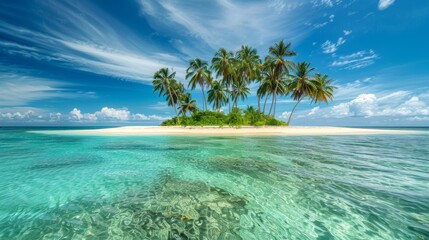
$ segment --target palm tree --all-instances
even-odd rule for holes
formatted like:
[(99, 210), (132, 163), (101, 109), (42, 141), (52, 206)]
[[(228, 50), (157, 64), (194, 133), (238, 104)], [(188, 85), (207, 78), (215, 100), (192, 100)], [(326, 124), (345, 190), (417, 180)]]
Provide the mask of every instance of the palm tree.
[(170, 82), (171, 95), (171, 99), (169, 94), (168, 96), (167, 94), (166, 99), (169, 107), (170, 106), (174, 106), (174, 105), (179, 103), (180, 101), (181, 96), (184, 94), (185, 90), (184, 85), (181, 83), (175, 80), (174, 80)]
[(273, 98), (274, 110), (273, 115), (275, 115), (276, 106), (278, 90), (280, 81), (283, 76), (289, 76), (289, 71), (293, 69), (294, 63), (291, 61), (284, 58), (286, 57), (297, 56), (296, 52), (291, 50), (291, 43), (285, 44), (283, 40), (275, 44), (269, 48), (269, 53), (270, 55), (266, 57), (265, 62), (269, 63), (269, 66), (274, 68), (274, 75), (276, 80), (276, 84), (275, 89), (273, 93)]
[(235, 107), (237, 107), (237, 102), (240, 97), (243, 101), (246, 98), (250, 91), (247, 85), (254, 80), (259, 79), (259, 65), (262, 63), (256, 49), (242, 44), (241, 49), (236, 52), (236, 61), (235, 63), (236, 73), (233, 85), (232, 96)]
[(176, 82), (175, 77), (176, 72), (170, 72), (168, 68), (162, 68), (154, 74), (153, 79), (154, 92), (158, 92), (159, 94), (158, 96), (164, 95), (168, 96), (166, 98), (169, 105), (172, 105), (175, 111), (177, 118), (178, 116), (177, 107), (176, 109), (177, 98), (173, 98), (173, 85), (177, 84), (177, 80)]
[(181, 96), (179, 110), (179, 114), (182, 114), (183, 118), (189, 112), (194, 112), (198, 110), (197, 106), (196, 105), (196, 100), (192, 99), (190, 93), (186, 93)]
[(250, 83), (250, 82), (258, 77), (258, 67), (261, 62), (261, 61), (258, 54), (256, 49), (245, 45), (243, 45), (237, 53), (236, 55), (237, 63), (237, 70), (240, 71), (242, 79), (246, 81), (246, 83)]
[[(216, 52), (214, 57), (212, 59), (212, 63), (211, 67), (216, 73), (216, 77), (222, 77), (221, 85), (225, 87), (226, 87), (227, 91), (225, 92), (230, 92), (230, 89), (233, 83), (235, 76), (235, 71), (234, 64), (236, 61), (233, 52), (225, 50), (223, 47)], [(229, 110), (230, 112), (231, 108), (231, 104), (230, 96), (228, 96)]]
[(333, 100), (333, 93), (336, 88), (335, 86), (331, 85), (332, 81), (332, 79), (328, 79), (328, 75), (323, 75), (319, 73), (315, 75), (315, 80), (316, 90), (313, 96), (312, 97), (312, 102), (316, 103), (321, 102), (323, 102), (328, 103), (328, 102)]
[(219, 81), (214, 81), (213, 80), (212, 87), (208, 92), (208, 100), (210, 104), (213, 103), (213, 108), (217, 110), (218, 111), (220, 111), (220, 108), (225, 105), (225, 104), (228, 100), (228, 98), (226, 94), (226, 91), (222, 86)]
[(196, 88), (197, 85), (199, 85), (201, 89), (202, 93), (203, 101), (203, 109), (205, 110), (207, 109), (207, 105), (205, 95), (204, 86), (208, 84), (209, 84), (210, 78), (210, 71), (209, 71), (207, 62), (202, 60), (198, 58), (195, 59), (191, 61), (190, 60), (190, 65), (186, 71), (186, 79), (191, 78), (188, 84), (188, 88), (190, 85), (192, 90)]
[(315, 94), (317, 87), (316, 82), (310, 74), (316, 69), (312, 67), (311, 68), (310, 63), (305, 62), (301, 62), (296, 64), (295, 71), (292, 82), (289, 84), (289, 88), (292, 93), (292, 98), (297, 101), (298, 101), (292, 110), (289, 117), (287, 124), (289, 125), (294, 111), (300, 102), (306, 97), (310, 97), (312, 98)]
[(250, 94), (250, 90), (247, 86), (246, 82), (242, 80), (239, 80), (234, 83), (232, 92), (233, 102), (234, 102), (233, 107), (238, 107), (238, 101), (239, 97), (243, 102), (246, 99), (248, 94)]

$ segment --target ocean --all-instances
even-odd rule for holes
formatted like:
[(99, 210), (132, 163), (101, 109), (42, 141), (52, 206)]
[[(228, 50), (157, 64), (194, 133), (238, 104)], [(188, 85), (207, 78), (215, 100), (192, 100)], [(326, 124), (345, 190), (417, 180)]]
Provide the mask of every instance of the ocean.
[(81, 136), (41, 134), (30, 132), (31, 128), (0, 128), (0, 239), (386, 239), (429, 239), (429, 131), (421, 128), (422, 134), (404, 135), (307, 136), (245, 136), (241, 137), (201, 136)]

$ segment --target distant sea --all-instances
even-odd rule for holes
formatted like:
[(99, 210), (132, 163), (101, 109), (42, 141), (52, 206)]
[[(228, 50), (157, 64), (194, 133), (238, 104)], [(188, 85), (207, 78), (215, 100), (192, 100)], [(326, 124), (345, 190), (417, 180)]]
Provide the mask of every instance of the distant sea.
[(46, 128), (14, 128), (2, 127), (0, 131), (0, 239), (153, 239), (254, 239), (429, 239), (429, 128), (413, 128), (423, 134), (403, 135), (311, 136), (210, 137), (206, 136), (69, 136), (29, 133), (30, 130), (46, 130)]

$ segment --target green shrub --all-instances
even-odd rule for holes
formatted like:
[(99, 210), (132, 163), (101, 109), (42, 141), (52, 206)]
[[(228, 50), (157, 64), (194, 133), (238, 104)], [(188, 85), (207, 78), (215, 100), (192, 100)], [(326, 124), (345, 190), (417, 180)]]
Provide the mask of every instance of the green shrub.
[(233, 126), (238, 127), (243, 125), (245, 121), (245, 119), (242, 114), (240, 108), (233, 108), (229, 114), (227, 116), (227, 122), (229, 126)]
[(172, 118), (161, 123), (162, 126), (175, 126), (179, 125), (184, 126), (222, 126), (227, 125), (237, 127), (245, 125), (258, 126), (284, 126), (288, 125), (284, 122), (276, 119), (271, 116), (265, 115), (264, 113), (254, 109), (253, 107), (247, 107), (247, 109), (243, 111), (239, 108), (233, 108), (230, 113), (226, 116), (224, 112), (204, 111), (199, 111), (195, 112), (190, 116), (181, 116), (179, 119), (180, 124), (178, 124), (175, 117)]

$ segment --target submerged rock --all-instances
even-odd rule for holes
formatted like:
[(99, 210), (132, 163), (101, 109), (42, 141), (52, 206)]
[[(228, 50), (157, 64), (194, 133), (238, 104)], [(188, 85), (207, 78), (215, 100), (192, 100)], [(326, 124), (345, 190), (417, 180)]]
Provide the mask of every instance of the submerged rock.
[[(238, 233), (240, 229), (240, 216), (246, 214), (246, 200), (230, 193), (223, 189), (206, 185), (205, 183), (198, 182), (181, 181), (165, 174), (159, 179), (154, 187), (148, 190), (140, 192), (135, 190), (125, 193), (123, 197), (114, 201), (105, 201), (93, 199), (79, 199), (58, 207), (28, 222), (24, 222), (20, 219), (10, 220), (5, 224), (1, 224), (0, 227), (9, 227), (10, 236), (19, 236), (34, 239), (51, 239), (55, 238), (78, 239), (109, 239), (113, 238), (132, 239), (240, 239)], [(45, 216), (49, 216), (48, 221)]]

